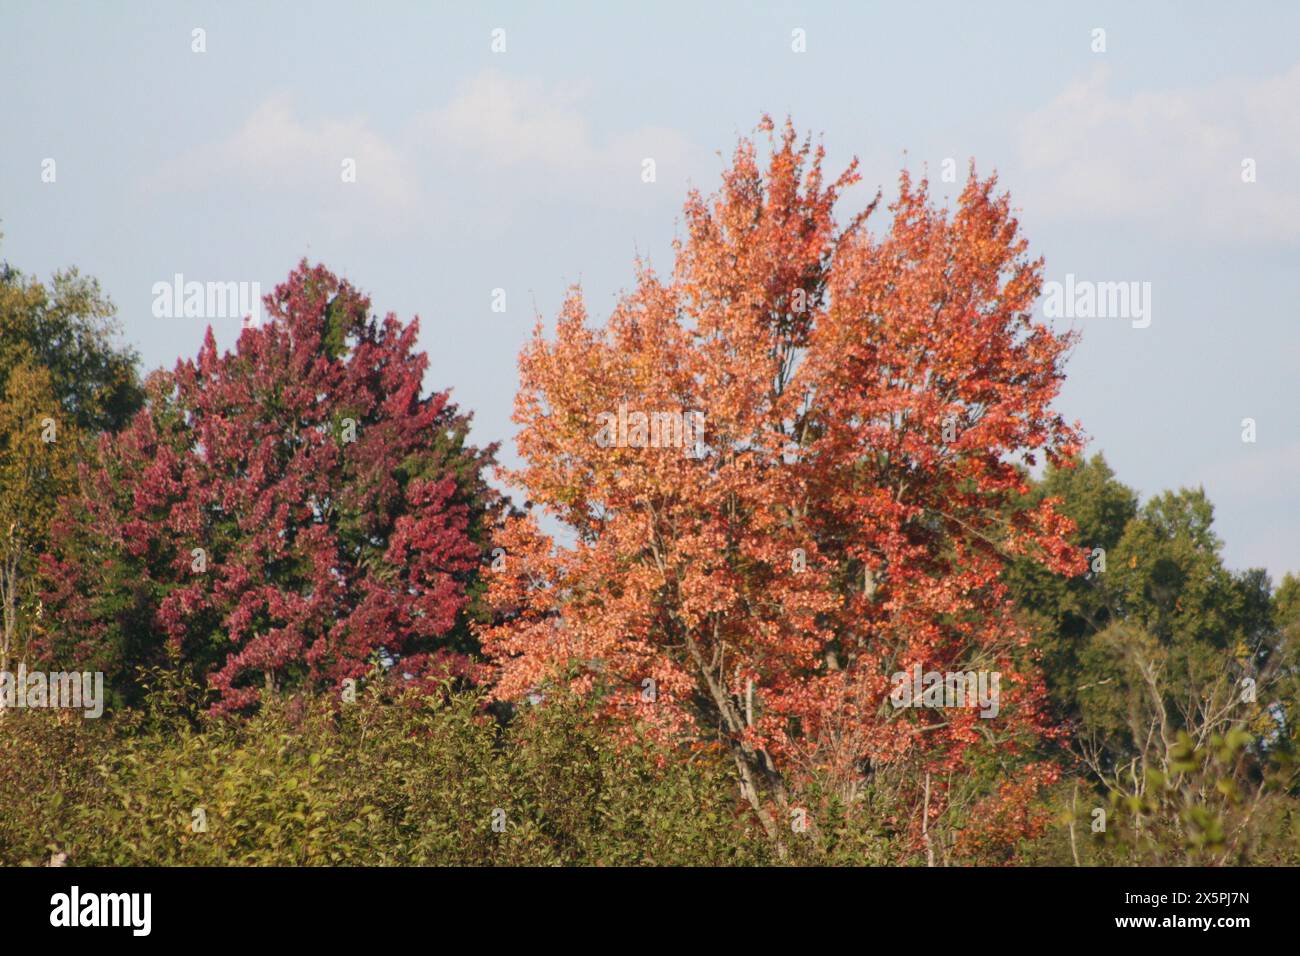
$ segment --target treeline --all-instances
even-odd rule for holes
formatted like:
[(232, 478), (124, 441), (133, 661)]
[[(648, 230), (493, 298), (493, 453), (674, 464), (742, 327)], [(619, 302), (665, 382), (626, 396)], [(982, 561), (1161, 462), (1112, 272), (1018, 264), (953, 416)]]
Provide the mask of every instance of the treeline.
[[(322, 267), (302, 264), (266, 300), (267, 319), (220, 353), (210, 330), (196, 358), (139, 379), (135, 354), (115, 342), (112, 308), (94, 283), (69, 272), (45, 284), (6, 266), (0, 277), (0, 591), (4, 606), (1, 671), (71, 671), (104, 672), (110, 697), (103, 720), (39, 707), (0, 711), (0, 862), (82, 864), (1056, 864), (1300, 862), (1296, 736), (1300, 579), (1225, 569), (1204, 492), (1185, 489), (1140, 501), (1052, 408), (1073, 338), (1032, 321), (1042, 278), (1003, 193), (973, 172), (952, 211), (904, 173), (882, 235), (865, 228), (876, 204), (840, 225), (834, 213), (857, 168), (827, 177), (820, 148), (765, 119), (766, 155), (742, 139), (716, 196), (690, 195), (670, 277), (643, 266), (607, 321), (594, 326), (575, 288), (549, 341), (539, 331), (520, 356), (518, 469), (497, 469), (514, 502), (490, 485), (497, 450), (468, 443), (469, 419), (443, 391), (425, 395), (417, 323), (374, 315), (366, 296)], [(900, 698), (898, 674), (965, 675), (997, 696), (982, 708), (943, 692)]]

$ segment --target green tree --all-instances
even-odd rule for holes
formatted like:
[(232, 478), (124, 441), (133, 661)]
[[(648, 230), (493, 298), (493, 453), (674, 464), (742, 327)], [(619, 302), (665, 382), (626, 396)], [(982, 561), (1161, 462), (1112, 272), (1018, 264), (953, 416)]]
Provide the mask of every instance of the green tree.
[(1086, 575), (1070, 577), (1053, 573), (1035, 561), (1021, 560), (1014, 564), (1009, 575), (1010, 590), (1023, 614), (1031, 619), (1039, 636), (1045, 674), (1053, 702), (1067, 718), (1076, 710), (1076, 688), (1086, 682), (1078, 658), (1089, 637), (1106, 627), (1114, 617), (1113, 598), (1105, 586), (1107, 570), (1127, 526), (1138, 513), (1138, 496), (1118, 480), (1101, 453), (1070, 468), (1047, 468), (1042, 480), (1033, 484), (1025, 502), (1036, 506), (1045, 498), (1059, 499), (1059, 510), (1078, 526), (1068, 540), (1086, 553), (1089, 565)]
[(59, 498), (74, 489), (77, 460), (86, 443), (100, 430), (119, 428), (140, 404), (142, 395), (136, 373), (134, 351), (114, 344), (114, 307), (102, 294), (97, 283), (72, 270), (55, 274), (48, 285), (32, 279), (5, 263), (0, 263), (0, 612), (0, 669), (25, 656), (33, 630), (41, 626), (36, 576), (38, 555), (46, 548), (50, 524)]
[(54, 394), (77, 427), (88, 435), (121, 428), (141, 405), (143, 396), (137, 372), (138, 357), (133, 349), (117, 344), (116, 307), (103, 295), (96, 279), (81, 276), (75, 268), (55, 273), (47, 284), (28, 276), (6, 263), (0, 263), (0, 384), (6, 381), (14, 369), (25, 364), (48, 369)]
[(36, 591), (34, 560), (46, 544), (50, 520), (59, 497), (74, 487), (78, 437), (75, 427), (66, 421), (53, 390), (49, 371), (40, 366), (21, 364), (11, 371), (0, 394), (0, 612), (0, 669), (8, 670), (12, 660), (24, 658)]
[[(1062, 788), (1072, 835), (1092, 822), (1088, 814), (1108, 806), (1112, 824), (1099, 844), (1101, 859), (1112, 862), (1242, 862), (1268, 846), (1295, 846), (1291, 833), (1297, 814), (1293, 755), (1297, 698), (1296, 636), (1300, 629), (1300, 582), (1288, 577), (1274, 595), (1267, 574), (1258, 568), (1236, 573), (1224, 565), (1211, 502), (1201, 488), (1164, 492), (1141, 505), (1098, 456), (1071, 469), (1049, 470), (1028, 496), (1031, 501), (1053, 496), (1078, 526), (1071, 542), (1088, 552), (1088, 576), (1066, 580), (1021, 563), (1011, 574), (1011, 589), (1023, 612), (1042, 636), (1045, 675), (1054, 704), (1071, 731), (1067, 742), (1083, 778)], [(1081, 859), (1078, 842), (1070, 839), (1075, 860)]]

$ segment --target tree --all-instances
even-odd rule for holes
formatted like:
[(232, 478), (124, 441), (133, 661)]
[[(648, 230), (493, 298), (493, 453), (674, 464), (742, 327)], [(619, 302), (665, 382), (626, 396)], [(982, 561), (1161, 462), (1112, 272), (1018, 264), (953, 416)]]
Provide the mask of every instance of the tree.
[[(589, 328), (580, 290), (570, 293), (551, 343), (538, 332), (522, 354), (516, 411), (522, 467), (508, 474), (536, 506), (532, 515), (507, 521), (496, 542), (509, 555), (488, 589), (498, 619), (480, 632), (505, 698), (543, 695), (554, 684), (599, 697), (613, 715), (641, 715), (666, 735), (717, 737), (730, 750), (743, 794), (781, 843), (798, 782), (817, 774), (851, 801), (877, 768), (911, 762), (912, 831), (922, 841), (944, 810), (947, 781), (976, 750), (1015, 759), (1040, 730), (1042, 689), (1000, 579), (1011, 555), (1029, 555), (1059, 571), (1083, 571), (1082, 554), (1064, 539), (1073, 527), (1047, 500), (1012, 514), (1006, 503), (1029, 489), (1012, 456), (1061, 462), (1077, 449), (1077, 432), (1050, 409), (1069, 342), (1030, 320), (1042, 263), (1029, 260), (1007, 197), (972, 172), (951, 215), (932, 206), (927, 185), (902, 174), (890, 232), (876, 240), (863, 228), (876, 203), (838, 229), (833, 213), (842, 192), (857, 180), (856, 164), (829, 184), (822, 171), (823, 151), (764, 120), (772, 152), (764, 172), (751, 142), (741, 141), (717, 198), (690, 194), (671, 279), (638, 263), (637, 282), (601, 328)], [(998, 718), (983, 721), (971, 707), (940, 711), (891, 706), (891, 674), (913, 668), (1000, 673)], [(539, 510), (567, 525), (574, 542), (560, 545), (541, 530)]]
[(193, 665), (216, 693), (218, 711), (244, 710), (283, 687), (326, 686), (363, 677), (375, 662), (400, 662), (396, 674), (470, 674), (465, 613), (494, 496), (481, 477), (494, 452), (466, 444), (469, 422), (443, 392), (420, 397), (428, 357), (414, 351), (419, 323), (369, 317), (369, 300), (324, 269), (303, 263), (266, 300), (269, 322), (242, 332), (234, 353), (219, 354), (210, 328), (196, 360), (149, 377), (147, 404), (120, 436), (101, 438), (99, 461), (84, 470), (82, 492), (66, 500), (47, 561), (48, 601), (57, 621), (43, 645), (47, 657), (93, 662), (125, 679), (133, 667), (169, 658)]
[(1136, 494), (1119, 482), (1100, 455), (1071, 469), (1049, 470), (1026, 498), (1031, 503), (1053, 496), (1078, 527), (1071, 539), (1087, 553), (1090, 571), (1083, 577), (1064, 577), (1025, 561), (1018, 561), (1009, 580), (1016, 602), (1040, 636), (1045, 674), (1060, 719), (1102, 743), (1110, 761), (1122, 766), (1140, 754), (1151, 723), (1146, 711), (1151, 687), (1144, 671), (1151, 671), (1168, 700), (1170, 726), (1176, 730), (1188, 726), (1176, 713), (1187, 712), (1231, 671), (1238, 678), (1277, 669), (1269, 660), (1279, 646), (1268, 579), (1259, 569), (1234, 574), (1223, 565), (1220, 541), (1212, 528), (1214, 508), (1202, 490), (1184, 489), (1155, 496), (1139, 508)]
[(1071, 467), (1047, 468), (1041, 481), (1033, 482), (1025, 503), (1035, 507), (1046, 499), (1059, 500), (1059, 510), (1075, 523), (1076, 529), (1069, 539), (1087, 555), (1088, 569), (1084, 575), (1061, 575), (1030, 559), (1015, 560), (1007, 577), (1012, 597), (1037, 636), (1050, 697), (1064, 721), (1077, 715), (1077, 691), (1092, 680), (1082, 671), (1079, 656), (1088, 639), (1109, 624), (1117, 613), (1115, 596), (1106, 586), (1109, 568), (1121, 559), (1116, 550), (1128, 524), (1138, 512), (1138, 498), (1134, 491), (1118, 481), (1101, 454), (1072, 463)]
[(1089, 574), (1069, 579), (1019, 561), (1011, 578), (1012, 592), (1030, 628), (1040, 634), (1045, 675), (1058, 718), (1071, 732), (1059, 742), (1080, 773), (1068, 797), (1074, 859), (1080, 863), (1077, 829), (1095, 823), (1094, 813), (1109, 814), (1096, 850), (1111, 862), (1239, 862), (1260, 856), (1295, 816), (1295, 641), (1287, 627), (1295, 580), (1284, 581), (1275, 596), (1262, 569), (1235, 573), (1224, 567), (1211, 504), (1202, 489), (1164, 492), (1139, 507), (1136, 494), (1119, 482), (1100, 455), (1070, 470), (1049, 470), (1026, 498), (1030, 503), (1053, 495), (1078, 526), (1072, 540), (1089, 553)]
[(48, 285), (27, 277), (6, 263), (0, 263), (0, 606), (3, 616), (0, 632), (0, 669), (8, 670), (12, 661), (25, 658), (32, 630), (40, 627), (39, 585), (36, 576), (38, 555), (47, 547), (49, 526), (60, 496), (72, 488), (78, 454), (98, 430), (117, 428), (140, 405), (141, 393), (135, 370), (136, 353), (114, 343), (114, 307), (101, 293), (95, 280), (80, 277), (75, 269), (56, 274)]
[(27, 640), (33, 621), (23, 620), (35, 615), (35, 560), (47, 540), (49, 523), (60, 496), (74, 488), (79, 438), (74, 425), (67, 421), (54, 393), (49, 372), (42, 367), (22, 364), (9, 371), (0, 405), (0, 609), (4, 615), (0, 632), (0, 670), (10, 670), (11, 661), (26, 658)]
[(99, 431), (120, 429), (141, 405), (143, 395), (136, 371), (138, 358), (134, 350), (116, 343), (115, 306), (103, 295), (96, 280), (80, 276), (76, 269), (56, 273), (47, 285), (29, 277), (5, 263), (0, 263), (0, 381), (5, 381), (14, 369), (25, 364), (48, 370), (52, 390), (70, 421), (91, 438)]

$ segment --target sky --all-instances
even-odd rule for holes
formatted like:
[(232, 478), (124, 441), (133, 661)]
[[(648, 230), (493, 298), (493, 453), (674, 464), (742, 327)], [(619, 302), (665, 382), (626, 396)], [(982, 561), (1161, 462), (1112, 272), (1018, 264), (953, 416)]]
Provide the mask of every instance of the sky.
[[(419, 317), (430, 390), (447, 388), (473, 417), (476, 442), (499, 441), (512, 462), (517, 356), (539, 318), (550, 328), (568, 287), (581, 282), (591, 315), (602, 319), (632, 282), (636, 255), (667, 273), (687, 190), (713, 191), (736, 143), (766, 113), (822, 138), (833, 171), (858, 156), (865, 180), (845, 197), (846, 210), (894, 192), (900, 169), (930, 173), (937, 199), (956, 198), (943, 170), (997, 172), (1050, 283), (1138, 283), (1142, 315), (1068, 314), (1051, 322), (1080, 332), (1058, 406), (1142, 498), (1173, 488), (1205, 487), (1230, 567), (1300, 572), (1300, 268), (1300, 5), (1269, 1), (1238, 8), (1206, 3), (570, 3), (85, 3), (0, 0), (0, 258), (38, 277), (72, 265), (99, 279), (147, 370), (196, 355), (209, 320), (155, 315), (155, 283), (185, 281), (258, 283), (266, 294), (304, 257), (323, 263), (369, 294), (376, 312)], [(234, 346), (240, 317), (212, 319), (220, 345)]]

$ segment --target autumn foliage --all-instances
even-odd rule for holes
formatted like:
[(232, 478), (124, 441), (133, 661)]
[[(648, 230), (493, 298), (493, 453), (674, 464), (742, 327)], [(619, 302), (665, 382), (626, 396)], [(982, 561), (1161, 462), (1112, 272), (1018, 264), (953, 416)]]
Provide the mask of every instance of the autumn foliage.
[[(1019, 511), (1009, 506), (1028, 489), (1021, 464), (1060, 463), (1078, 449), (1079, 434), (1052, 410), (1070, 341), (1031, 319), (1042, 263), (1030, 258), (1007, 197), (972, 171), (951, 213), (934, 205), (928, 183), (903, 174), (883, 233), (871, 232), (878, 204), (838, 222), (857, 164), (831, 180), (820, 148), (764, 121), (771, 149), (764, 164), (752, 142), (740, 142), (717, 196), (690, 195), (671, 276), (638, 262), (635, 285), (604, 322), (592, 324), (579, 289), (570, 292), (550, 341), (540, 327), (522, 355), (515, 417), (522, 465), (506, 475), (536, 507), (506, 522), (495, 542), (508, 556), (487, 591), (497, 619), (479, 632), (502, 698), (517, 699), (560, 687), (601, 700), (610, 716), (646, 721), (668, 740), (717, 740), (735, 762), (744, 795), (776, 836), (802, 782), (817, 776), (850, 800), (862, 781), (891, 767), (907, 767), (914, 814), (901, 825), (923, 840), (926, 820), (943, 808), (945, 783), (979, 755), (1022, 761), (1047, 727), (1042, 683), (1000, 577), (1009, 560), (1024, 556), (1060, 573), (1083, 571), (1082, 555), (1065, 538), (1073, 526), (1046, 499)], [(916, 664), (927, 670), (1000, 671), (1002, 708), (994, 721), (973, 710), (900, 709), (890, 705), (890, 675)], [(662, 441), (596, 441), (599, 417), (621, 407), (652, 417), (704, 412), (701, 445), (665, 448)], [(985, 806), (979, 815), (1003, 825), (1008, 817)], [(1053, 774), (1038, 767), (1030, 778), (1049, 783)]]
[(126, 681), (131, 667), (166, 660), (190, 664), (209, 682), (219, 710), (242, 710), (282, 687), (332, 686), (367, 674), (381, 657), (410, 676), (464, 674), (473, 670), (463, 616), (482, 553), (483, 522), (493, 499), (480, 474), (491, 455), (466, 445), (467, 422), (444, 392), (421, 395), (427, 357), (416, 349), (418, 323), (370, 316), (369, 301), (345, 281), (304, 263), (266, 299), (269, 321), (242, 331), (235, 352), (219, 353), (210, 328), (198, 357), (149, 378), (147, 404), (119, 435), (102, 437), (98, 461), (83, 467), (82, 492), (65, 500), (46, 565), (45, 630), (38, 645), (45, 659), (99, 667)]
[[(519, 359), (517, 463), (497, 471), (510, 496), (487, 485), (497, 449), (468, 443), (469, 422), (443, 390), (426, 393), (418, 323), (373, 315), (368, 298), (323, 267), (301, 263), (265, 301), (265, 315), (223, 353), (210, 328), (196, 357), (138, 382), (133, 353), (115, 350), (104, 322), (113, 312), (92, 282), (56, 277), (54, 292), (0, 269), (0, 665), (107, 673), (106, 720), (0, 706), (0, 791), (16, 795), (0, 824), (0, 862), (155, 863), (857, 864), (1295, 862), (1299, 766), (1300, 578), (1228, 570), (1204, 490), (1181, 489), (1141, 501), (1053, 408), (1073, 341), (1033, 319), (1042, 273), (995, 178), (971, 174), (953, 197), (903, 172), (890, 203), (857, 194), (857, 163), (832, 176), (818, 145), (766, 120), (736, 148), (716, 195), (689, 194), (669, 273), (638, 260), (633, 284), (607, 316), (590, 316), (580, 288), (570, 290), (551, 334), (540, 318)], [(210, 813), (207, 834), (188, 828), (196, 805)]]

